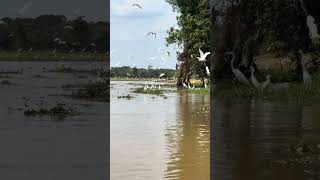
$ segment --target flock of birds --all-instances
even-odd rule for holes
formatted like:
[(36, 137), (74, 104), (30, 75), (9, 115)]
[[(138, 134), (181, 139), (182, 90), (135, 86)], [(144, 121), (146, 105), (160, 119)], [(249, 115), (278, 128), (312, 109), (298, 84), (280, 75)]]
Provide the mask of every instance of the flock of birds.
[[(263, 82), (259, 82), (257, 79), (254, 74), (255, 70), (253, 66), (250, 66), (250, 73), (251, 71), (250, 81), (247, 78), (238, 68), (234, 67), (235, 54), (231, 50), (231, 52), (224, 53), (227, 55), (231, 55), (232, 57), (230, 64), (232, 72), (234, 75), (237, 81), (243, 84), (248, 85), (252, 84), (255, 88), (262, 90), (266, 89), (271, 83), (271, 75), (269, 74), (266, 75), (266, 80)], [(307, 70), (306, 65), (306, 61), (305, 56), (302, 50), (299, 51), (299, 52), (301, 56), (301, 61), (303, 81), (305, 87), (309, 88), (312, 82), (311, 76)]]
[[(254, 76), (255, 70), (253, 66), (250, 66), (250, 80), (241, 72), (239, 68), (234, 66), (235, 56), (234, 52), (230, 52), (225, 53), (225, 55), (231, 55), (231, 60), (230, 65), (232, 72), (234, 75), (237, 81), (243, 84), (247, 85), (251, 85), (251, 84), (256, 88), (262, 90), (266, 89), (271, 83), (271, 75), (267, 73), (265, 81), (261, 82), (257, 81), (259, 80)], [(303, 80), (304, 84), (306, 87), (310, 87), (312, 80), (310, 75), (305, 66), (306, 62), (304, 58), (304, 54), (301, 49), (299, 52), (301, 56), (302, 60), (301, 61), (303, 76)], [(206, 64), (206, 59), (209, 54), (210, 56), (210, 52), (203, 53), (203, 52), (199, 47), (199, 53), (200, 55), (201, 56), (197, 57), (198, 61), (203, 62), (205, 66), (205, 70), (206, 74), (210, 77), (210, 72), (209, 68)], [(184, 88), (192, 89), (196, 88), (193, 86), (192, 88), (190, 85), (183, 82), (182, 84)], [(141, 5), (134, 3), (136, 4), (131, 5), (140, 9), (143, 9)], [(154, 32), (149, 32), (146, 36), (153, 35), (156, 39), (156, 33)], [(156, 88), (154, 87), (156, 86), (150, 86), (152, 87), (145, 86), (144, 90)], [(317, 34), (319, 37), (318, 33), (312, 33), (311, 29), (310, 36), (314, 34)], [(162, 77), (166, 74), (162, 74), (158, 77)], [(311, 23), (307, 23), (309, 28)], [(207, 86), (206, 82), (205, 84), (205, 88)], [(159, 84), (159, 88), (160, 90), (160, 86)], [(153, 59), (148, 58), (151, 60)], [(307, 21), (308, 22), (311, 20)]]
[(144, 86), (144, 91), (151, 90), (157, 90), (155, 89), (161, 90), (161, 86), (159, 83), (158, 88), (155, 84), (150, 86), (148, 84)]

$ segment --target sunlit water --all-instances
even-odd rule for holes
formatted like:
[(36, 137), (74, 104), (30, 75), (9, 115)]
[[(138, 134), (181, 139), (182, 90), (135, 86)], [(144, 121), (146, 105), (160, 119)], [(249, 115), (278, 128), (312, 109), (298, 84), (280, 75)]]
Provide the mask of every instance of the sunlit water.
[[(64, 64), (69, 67), (86, 70), (101, 67), (102, 63), (94, 63), (74, 62), (70, 63), (52, 62), (0, 62), (0, 70), (5, 71), (11, 70), (24, 69), (22, 74), (9, 74), (9, 78), (0, 77), (0, 80), (9, 80), (13, 85), (0, 85), (0, 179), (13, 180), (21, 179), (28, 180), (69, 180), (73, 179), (80, 180), (86, 180), (90, 179), (101, 180), (107, 179), (107, 126), (109, 113), (108, 112), (109, 104), (105, 103), (92, 102), (84, 100), (74, 99), (67, 96), (72, 91), (61, 88), (63, 85), (72, 84), (85, 84), (97, 77), (84, 73), (49, 73), (44, 71), (49, 70), (53, 70)], [(58, 103), (65, 103), (68, 107), (72, 107), (81, 114), (60, 119), (48, 116), (37, 117), (28, 117), (24, 115), (25, 105), (26, 101), (20, 98), (24, 97), (30, 98), (28, 104), (34, 107), (43, 103), (45, 107), (49, 107)]]
[(320, 116), (319, 118), (320, 103), (310, 102), (278, 102), (247, 100), (219, 100), (213, 99), (212, 104), (213, 109), (212, 126), (213, 134), (211, 144), (211, 175), (213, 180), (304, 180), (309, 179), (307, 173), (303, 168), (296, 166), (289, 168), (285, 166), (276, 166), (272, 163), (287, 157), (279, 156), (279, 151), (288, 146), (303, 141), (309, 143), (316, 143), (320, 144)]
[[(168, 92), (164, 94), (169, 98), (165, 99), (159, 96), (137, 94), (130, 92), (135, 88), (144, 86), (138, 82), (111, 81), (111, 121), (110, 125), (111, 141), (111, 180), (124, 180), (124, 179), (137, 180), (150, 179), (155, 180), (159, 179), (176, 180), (208, 180), (210, 173), (210, 126), (209, 120), (202, 114), (196, 113), (198, 109), (210, 103), (210, 97), (206, 95), (179, 94), (175, 92)], [(128, 94), (135, 96), (135, 98), (129, 100), (125, 99), (118, 99), (117, 96), (124, 96)], [(141, 82), (145, 84), (149, 82)]]

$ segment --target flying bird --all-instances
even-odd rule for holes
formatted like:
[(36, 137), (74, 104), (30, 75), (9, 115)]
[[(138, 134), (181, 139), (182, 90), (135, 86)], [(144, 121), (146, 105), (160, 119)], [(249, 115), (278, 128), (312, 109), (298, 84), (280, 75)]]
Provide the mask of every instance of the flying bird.
[(140, 9), (143, 9), (142, 6), (136, 3), (131, 5), (134, 7), (134, 6)]
[(203, 51), (199, 48), (200, 57), (197, 57), (199, 61), (203, 61), (202, 62), (206, 61), (206, 57), (211, 54), (210, 53), (210, 52), (203, 53)]
[(164, 72), (163, 74), (162, 72), (159, 76), (160, 79), (161, 77), (165, 76)]
[(156, 39), (156, 33), (154, 32), (150, 32), (146, 35), (149, 36), (151, 34), (152, 36), (153, 34)]

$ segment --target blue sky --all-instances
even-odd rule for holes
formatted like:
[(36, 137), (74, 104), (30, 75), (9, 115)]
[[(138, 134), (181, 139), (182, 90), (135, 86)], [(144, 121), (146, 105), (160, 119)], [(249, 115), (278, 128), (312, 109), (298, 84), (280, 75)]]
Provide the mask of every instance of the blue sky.
[[(129, 66), (146, 67), (151, 64), (155, 68), (175, 68), (176, 60), (176, 46), (165, 47), (165, 38), (167, 35), (167, 30), (172, 26), (176, 26), (176, 13), (172, 11), (172, 7), (163, 0), (113, 0), (110, 5), (111, 11), (111, 15), (110, 19), (111, 23), (111, 67), (129, 65)], [(157, 33), (157, 38), (151, 35), (147, 36), (150, 31)], [(140, 4), (143, 10), (131, 5), (135, 3)], [(165, 52), (170, 51), (170, 57)]]

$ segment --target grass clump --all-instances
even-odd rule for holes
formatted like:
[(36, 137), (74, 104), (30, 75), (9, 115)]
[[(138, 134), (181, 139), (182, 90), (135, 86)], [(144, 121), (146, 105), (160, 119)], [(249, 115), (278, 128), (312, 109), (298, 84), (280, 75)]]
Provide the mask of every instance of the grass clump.
[(210, 94), (210, 86), (206, 87), (208, 88), (199, 88), (189, 89), (185, 88), (181, 89), (178, 90), (179, 93), (183, 93), (198, 94)]
[(134, 98), (134, 96), (132, 96), (129, 94), (125, 96), (118, 96), (118, 99), (129, 99), (127, 100)]
[(98, 101), (109, 102), (109, 84), (110, 84), (108, 80), (105, 80), (101, 81), (96, 81), (84, 86), (85, 87), (81, 88), (71, 95), (74, 97), (81, 98), (89, 100)]
[(8, 80), (2, 80), (1, 83), (1, 85), (11, 85), (12, 83)]
[(307, 89), (302, 82), (296, 82), (288, 83), (287, 86), (276, 86), (280, 84), (272, 84), (267, 88), (263, 90), (258, 89), (252, 86), (246, 86), (242, 85), (236, 86), (232, 86), (228, 88), (221, 88), (223, 89), (216, 88), (215, 92), (215, 97), (220, 98), (246, 98), (251, 99), (253, 98), (258, 99), (281, 100), (306, 100), (310, 99), (314, 100), (316, 99), (320, 99), (320, 74), (312, 76), (312, 84)]
[(159, 95), (163, 95), (163, 91), (164, 92), (162, 89), (154, 88), (150, 89), (150, 88), (145, 90), (142, 86), (141, 88), (137, 88), (133, 91), (134, 93), (147, 94)]
[[(37, 108), (38, 109), (33, 108), (27, 109), (24, 111), (24, 115), (29, 116), (41, 116), (45, 115), (56, 116), (63, 117), (71, 115), (75, 115), (78, 114), (75, 110), (66, 107), (65, 104), (58, 104), (50, 108), (46, 108), (42, 106)], [(27, 104), (26, 107), (29, 107)]]

